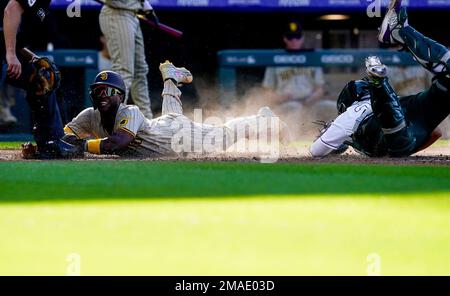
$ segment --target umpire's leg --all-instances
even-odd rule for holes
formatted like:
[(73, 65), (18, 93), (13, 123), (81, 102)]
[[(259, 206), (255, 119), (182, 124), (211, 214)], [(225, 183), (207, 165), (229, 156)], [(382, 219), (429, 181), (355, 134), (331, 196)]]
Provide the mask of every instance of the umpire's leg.
[(30, 77), (34, 70), (32, 65), (28, 62), (22, 62), (22, 75), (17, 79), (6, 78), (6, 82), (16, 87), (22, 88), (27, 92), (26, 99), (32, 113), (33, 125), (33, 135), (37, 145), (40, 157), (47, 158), (57, 158), (63, 156), (65, 149), (71, 147), (64, 147), (65, 143), (61, 143), (60, 139), (64, 136), (63, 124), (61, 118), (60, 112), (55, 92), (55, 90), (43, 96), (39, 96), (34, 93), (34, 88), (30, 84)]

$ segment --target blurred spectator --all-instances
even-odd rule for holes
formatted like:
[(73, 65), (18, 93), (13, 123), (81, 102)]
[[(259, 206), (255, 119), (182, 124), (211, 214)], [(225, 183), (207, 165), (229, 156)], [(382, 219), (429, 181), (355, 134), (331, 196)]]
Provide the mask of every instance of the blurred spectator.
[(16, 93), (18, 89), (12, 86), (2, 82), (0, 89), (0, 127), (8, 127), (17, 124), (17, 118), (11, 113), (11, 109), (15, 104), (15, 99)]
[(389, 81), (396, 92), (400, 96), (404, 96), (416, 94), (430, 87), (432, 81), (433, 75), (429, 71), (418, 65), (416, 66), (389, 66), (388, 73)]
[[(281, 66), (279, 67), (268, 67), (265, 72), (263, 86), (274, 100), (275, 104), (274, 108), (276, 113), (285, 120), (287, 121), (288, 125), (294, 129), (293, 135), (303, 135), (314, 126), (310, 122), (318, 120), (329, 120), (335, 117), (336, 111), (335, 103), (331, 101), (322, 100), (324, 92), (323, 87), (325, 82), (322, 68), (318, 67)], [(283, 35), (283, 40), (285, 44), (285, 48), (287, 52), (299, 52), (303, 51), (304, 38), (301, 24), (297, 22), (290, 22)]]
[(110, 70), (112, 69), (112, 64), (110, 55), (108, 50), (107, 45), (106, 39), (104, 35), (100, 35), (99, 39), (101, 47), (98, 53), (98, 69), (99, 71)]

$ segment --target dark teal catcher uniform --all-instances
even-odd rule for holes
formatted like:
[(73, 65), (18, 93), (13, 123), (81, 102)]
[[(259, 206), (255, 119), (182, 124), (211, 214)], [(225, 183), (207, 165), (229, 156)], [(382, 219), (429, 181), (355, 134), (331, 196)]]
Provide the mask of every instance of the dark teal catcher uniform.
[[(424, 91), (414, 95), (398, 97), (398, 101), (406, 123), (406, 131), (401, 135), (396, 135), (389, 141), (384, 133), (380, 122), (377, 118), (375, 113), (364, 120), (352, 137), (353, 139), (351, 146), (369, 156), (377, 157), (388, 156), (400, 157), (410, 155), (418, 151), (429, 139), (431, 134), (438, 126), (450, 113), (450, 79), (444, 76), (439, 77), (435, 77), (431, 87)], [(372, 95), (380, 95), (380, 92), (387, 92), (383, 89), (377, 93), (372, 91)]]

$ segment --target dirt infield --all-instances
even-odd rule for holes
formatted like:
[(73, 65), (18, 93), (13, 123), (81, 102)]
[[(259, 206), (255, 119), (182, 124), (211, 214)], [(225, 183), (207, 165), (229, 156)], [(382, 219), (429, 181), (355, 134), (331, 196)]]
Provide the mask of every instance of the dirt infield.
[[(294, 163), (350, 163), (373, 164), (391, 164), (414, 165), (450, 165), (450, 146), (438, 146), (431, 147), (421, 152), (409, 157), (401, 158), (371, 158), (361, 155), (350, 149), (342, 155), (332, 155), (325, 158), (313, 158), (309, 156), (307, 147), (301, 147), (282, 152), (275, 161), (285, 163), (289, 162)], [(266, 162), (259, 154), (226, 153), (228, 154), (206, 155), (190, 155), (183, 157), (170, 157), (148, 158), (141, 159), (147, 161), (187, 161), (210, 162), (236, 162), (249, 163)], [(0, 161), (30, 161), (23, 159), (20, 150), (0, 150)], [(117, 156), (99, 156), (85, 153), (85, 157), (81, 159), (74, 159), (74, 161), (110, 160), (115, 160), (124, 159)], [(125, 160), (131, 160), (134, 158), (125, 158)]]

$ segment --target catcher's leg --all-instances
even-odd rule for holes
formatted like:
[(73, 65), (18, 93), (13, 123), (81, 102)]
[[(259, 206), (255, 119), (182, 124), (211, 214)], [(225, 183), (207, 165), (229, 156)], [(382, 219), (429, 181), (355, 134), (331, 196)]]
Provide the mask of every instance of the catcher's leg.
[(393, 44), (399, 44), (404, 46), (411, 53), (418, 63), (431, 72), (436, 75), (440, 75), (450, 77), (450, 53), (446, 47), (431, 39), (426, 37), (422, 34), (410, 26), (409, 27), (406, 8), (401, 6), (401, 0), (391, 0), (388, 11), (383, 21), (379, 36), (379, 41), (384, 43)]
[(450, 113), (450, 78), (439, 76), (433, 80), (433, 82), (430, 88), (416, 95), (404, 97), (399, 101), (407, 114), (408, 120), (414, 124), (413, 131), (414, 135), (417, 141), (417, 148), (421, 147), (429, 139), (431, 134), (438, 126), (442, 122), (447, 118)]
[(168, 61), (164, 63), (160, 64), (159, 68), (164, 82), (164, 88), (162, 94), (163, 99), (162, 110), (162, 115), (170, 113), (183, 114), (182, 103), (180, 99), (182, 92), (178, 89), (178, 85), (191, 83), (193, 79), (192, 74), (187, 69), (183, 68), (178, 68)]
[(386, 66), (382, 65), (378, 57), (369, 57), (366, 61), (366, 66), (369, 77), (369, 87), (372, 107), (374, 115), (381, 126), (388, 149), (389, 155), (394, 157), (410, 155), (413, 151), (415, 146), (416, 140), (406, 119), (396, 93), (390, 85), (386, 76), (387, 73)]

